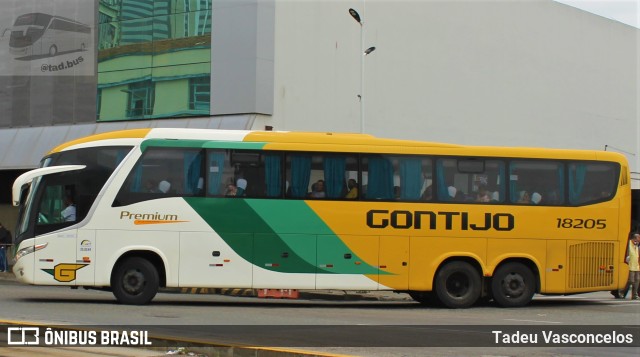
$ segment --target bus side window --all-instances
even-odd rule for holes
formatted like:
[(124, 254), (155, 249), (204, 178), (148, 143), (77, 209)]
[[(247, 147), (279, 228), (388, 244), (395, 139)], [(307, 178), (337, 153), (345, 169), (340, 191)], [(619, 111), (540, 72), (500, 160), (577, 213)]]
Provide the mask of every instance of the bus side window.
[(610, 163), (580, 162), (568, 164), (568, 177), (569, 191), (568, 193), (570, 205), (580, 205), (592, 202), (598, 202), (610, 199), (613, 195), (617, 186), (618, 170), (614, 164)]
[(390, 200), (395, 198), (394, 191), (394, 171), (392, 158), (384, 155), (369, 155), (364, 157), (362, 162), (363, 170), (363, 189), (365, 192), (365, 198), (368, 200)]
[(127, 205), (143, 201), (170, 196), (195, 196), (204, 194), (197, 188), (202, 184), (203, 166), (204, 155), (200, 149), (180, 148), (149, 147), (143, 154), (129, 174), (112, 205), (117, 206)]
[(396, 170), (394, 177), (394, 182), (399, 182), (398, 191), (396, 194), (397, 200), (405, 201), (431, 200), (432, 196), (431, 188), (432, 180), (432, 165), (430, 159), (418, 156), (410, 156), (408, 157), (399, 157), (394, 160), (394, 166)]
[(233, 169), (230, 165), (229, 158), (229, 153), (224, 150), (207, 150), (206, 166), (206, 185), (207, 195), (217, 197), (224, 196), (227, 189), (227, 185), (232, 183), (228, 180), (233, 179)]
[(546, 160), (515, 160), (510, 163), (509, 170), (509, 190), (510, 202), (515, 204), (556, 205), (563, 203), (564, 192), (564, 164), (556, 161)]

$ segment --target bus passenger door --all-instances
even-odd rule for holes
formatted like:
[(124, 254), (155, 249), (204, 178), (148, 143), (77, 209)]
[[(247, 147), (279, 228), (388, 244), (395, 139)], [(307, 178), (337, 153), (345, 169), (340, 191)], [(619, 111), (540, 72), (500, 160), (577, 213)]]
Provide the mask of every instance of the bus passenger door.
[(568, 269), (567, 252), (567, 244), (565, 240), (547, 240), (547, 253), (546, 264), (544, 273), (546, 277), (541, 276), (542, 281), (546, 283), (542, 288), (545, 293), (562, 293), (566, 292), (566, 278)]
[(316, 236), (308, 234), (293, 234), (255, 233), (254, 238), (254, 254), (253, 287), (258, 288), (291, 289), (315, 289), (316, 260)]
[(379, 266), (380, 270), (379, 281), (379, 289), (408, 290), (409, 274), (409, 237), (391, 236), (380, 236), (380, 253)]
[(377, 290), (379, 270), (378, 266), (379, 236), (340, 235), (318, 235), (318, 272), (316, 278), (316, 289), (369, 290)]

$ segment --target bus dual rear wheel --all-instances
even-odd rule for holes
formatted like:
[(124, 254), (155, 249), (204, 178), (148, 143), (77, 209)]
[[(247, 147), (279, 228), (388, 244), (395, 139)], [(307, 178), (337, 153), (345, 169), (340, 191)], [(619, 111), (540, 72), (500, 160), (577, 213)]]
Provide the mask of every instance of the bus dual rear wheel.
[(536, 289), (536, 281), (533, 273), (528, 267), (520, 263), (508, 263), (499, 267), (494, 274), (492, 279), (491, 286), (493, 297), (497, 304), (503, 307), (519, 307), (527, 305), (532, 299)]
[(467, 308), (474, 304), (480, 296), (481, 292), (481, 278), (479, 273), (471, 264), (461, 261), (455, 261), (448, 263), (439, 270), (436, 276), (435, 283), (436, 294), (439, 301), (445, 306), (451, 308)]
[(131, 305), (141, 305), (149, 303), (157, 294), (159, 287), (159, 275), (157, 270), (153, 264), (144, 258), (136, 257), (126, 258), (116, 269), (111, 282), (113, 293), (119, 303)]

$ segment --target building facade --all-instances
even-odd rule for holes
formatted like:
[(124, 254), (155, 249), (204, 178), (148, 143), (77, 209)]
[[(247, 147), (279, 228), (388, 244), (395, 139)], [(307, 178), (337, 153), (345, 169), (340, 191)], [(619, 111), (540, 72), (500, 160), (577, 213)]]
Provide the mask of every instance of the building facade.
[[(380, 0), (311, 1), (246, 0), (28, 0), (17, 2), (5, 1), (0, 18), (4, 28), (0, 47), (0, 204), (9, 204), (11, 182), (19, 173), (37, 166), (40, 158), (58, 143), (106, 130), (143, 127), (178, 127), (361, 132), (386, 137), (480, 145), (555, 147), (620, 151), (628, 157), (633, 172), (640, 172), (639, 58), (640, 30), (549, 0), (388, 1)], [(360, 24), (349, 14), (350, 7), (360, 15)], [(639, 175), (635, 173), (634, 188), (640, 187)], [(365, 57), (362, 50), (372, 47), (376, 49)]]

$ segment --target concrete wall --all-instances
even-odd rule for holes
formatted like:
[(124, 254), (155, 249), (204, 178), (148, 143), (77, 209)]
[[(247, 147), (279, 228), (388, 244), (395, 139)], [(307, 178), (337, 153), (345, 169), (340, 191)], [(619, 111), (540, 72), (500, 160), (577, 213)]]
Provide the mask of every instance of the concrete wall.
[(211, 113), (216, 115), (247, 113), (273, 114), (274, 40), (275, 0), (214, 0), (212, 5), (211, 74)]
[(365, 132), (378, 136), (483, 145), (508, 145), (591, 149), (627, 152), (633, 171), (640, 171), (639, 114), (639, 29), (548, 0), (450, 1), (280, 1), (276, 2), (275, 85), (274, 113), (271, 123), (277, 130), (360, 131), (360, 105), (357, 96), (360, 92), (361, 59), (360, 27), (347, 12), (351, 6), (361, 13), (364, 21), (364, 48), (375, 46), (377, 50), (364, 58)]

